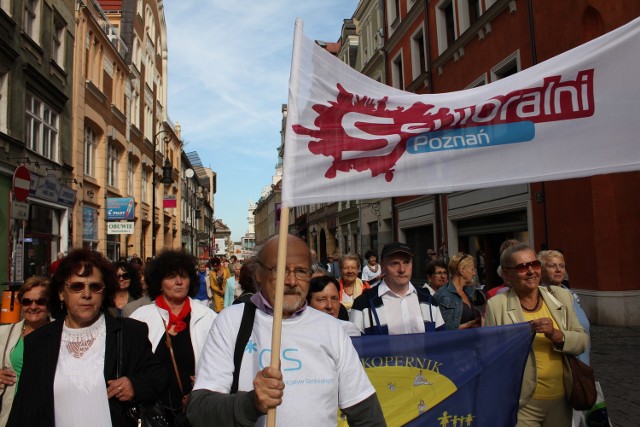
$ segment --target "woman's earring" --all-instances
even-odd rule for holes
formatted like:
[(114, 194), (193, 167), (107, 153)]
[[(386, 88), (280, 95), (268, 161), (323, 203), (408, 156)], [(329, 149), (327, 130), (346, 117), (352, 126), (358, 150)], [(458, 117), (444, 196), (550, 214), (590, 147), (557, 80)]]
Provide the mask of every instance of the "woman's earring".
[(64, 300), (61, 300), (60, 303), (60, 309), (63, 310), (64, 310), (64, 305), (65, 307)]

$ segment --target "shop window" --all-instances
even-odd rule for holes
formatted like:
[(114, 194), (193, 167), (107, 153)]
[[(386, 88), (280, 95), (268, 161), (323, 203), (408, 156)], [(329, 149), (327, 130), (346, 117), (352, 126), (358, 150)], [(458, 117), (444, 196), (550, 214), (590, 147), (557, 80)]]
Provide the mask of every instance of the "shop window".
[(38, 98), (31, 94), (27, 94), (25, 142), (28, 148), (49, 159), (56, 162), (58, 161), (58, 130), (59, 114), (48, 105)]

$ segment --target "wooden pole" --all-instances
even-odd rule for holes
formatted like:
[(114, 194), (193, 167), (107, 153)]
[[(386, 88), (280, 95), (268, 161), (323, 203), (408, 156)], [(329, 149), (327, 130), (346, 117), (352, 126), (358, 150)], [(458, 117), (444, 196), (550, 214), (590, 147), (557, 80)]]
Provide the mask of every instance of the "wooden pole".
[[(275, 368), (280, 369), (280, 356), (281, 340), (284, 291), (284, 281), (287, 273), (286, 266), (287, 241), (289, 220), (289, 208), (282, 205), (280, 217), (278, 249), (277, 258), (277, 264), (276, 285), (274, 307), (272, 335), (271, 350), (271, 357), (270, 366)], [(269, 408), (267, 414), (267, 427), (275, 427), (276, 415), (276, 408)]]

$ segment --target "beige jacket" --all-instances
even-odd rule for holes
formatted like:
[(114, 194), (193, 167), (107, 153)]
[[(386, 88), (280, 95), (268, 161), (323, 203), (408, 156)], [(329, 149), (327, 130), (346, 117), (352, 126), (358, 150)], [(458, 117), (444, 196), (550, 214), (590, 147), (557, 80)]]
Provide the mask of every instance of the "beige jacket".
[[(565, 341), (562, 348), (553, 347), (558, 351), (567, 354), (577, 355), (583, 352), (589, 341), (589, 337), (580, 324), (574, 312), (572, 294), (567, 290), (555, 286), (551, 286), (555, 296), (550, 293), (545, 286), (540, 286), (539, 290), (543, 300), (549, 309), (553, 318), (564, 335)], [(519, 298), (513, 289), (507, 291), (488, 300), (485, 318), (485, 326), (493, 326), (520, 323), (525, 321)], [(536, 388), (537, 380), (535, 357), (533, 350), (531, 350), (525, 367), (520, 398), (520, 407), (525, 406), (531, 398)], [(564, 382), (568, 398), (572, 387), (572, 381), (570, 371), (565, 357), (564, 360)]]
[[(10, 359), (10, 354), (16, 345), (21, 335), (24, 322), (23, 320), (15, 324), (9, 324), (0, 326), (0, 344), (2, 352), (2, 367), (6, 367), (13, 370)], [(0, 426), (5, 426), (8, 420), (9, 415), (14, 398), (16, 385), (8, 386), (0, 392), (2, 394), (1, 403), (2, 403), (0, 411)]]

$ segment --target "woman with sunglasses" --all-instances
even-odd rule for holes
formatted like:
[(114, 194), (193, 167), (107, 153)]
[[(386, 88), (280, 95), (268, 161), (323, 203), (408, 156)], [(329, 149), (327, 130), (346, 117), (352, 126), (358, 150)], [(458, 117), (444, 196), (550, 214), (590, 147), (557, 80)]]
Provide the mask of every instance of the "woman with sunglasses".
[(481, 326), (482, 315), (476, 307), (484, 304), (485, 300), (484, 296), (480, 291), (475, 289), (474, 282), (474, 277), (476, 273), (475, 261), (473, 257), (465, 253), (461, 252), (451, 257), (448, 265), (448, 269), (451, 279), (448, 284), (444, 285), (435, 293), (434, 297), (438, 303), (441, 312), (445, 322), (445, 328), (449, 330), (473, 328)]
[(135, 422), (126, 415), (132, 402), (156, 402), (166, 385), (167, 373), (153, 357), (145, 324), (131, 319), (115, 319), (105, 311), (114, 302), (113, 298), (118, 286), (113, 267), (109, 261), (97, 252), (80, 249), (71, 252), (63, 259), (51, 280), (49, 291), (49, 309), (56, 320), (30, 334), (25, 341), (23, 370), (7, 426), (133, 426)]
[(118, 282), (118, 286), (114, 298), (114, 307), (110, 307), (109, 310), (110, 314), (114, 317), (121, 316), (123, 315), (123, 309), (127, 304), (136, 300), (141, 297), (141, 287), (139, 274), (132, 264), (126, 261), (119, 261), (114, 264), (116, 271), (116, 278)]
[(35, 330), (47, 324), (50, 320), (47, 305), (47, 292), (50, 281), (44, 277), (32, 276), (26, 280), (18, 292), (18, 300), (21, 305), (21, 322), (0, 326), (0, 345), (2, 345), (2, 363), (0, 371), (0, 400), (2, 404), (0, 411), (0, 426), (5, 426), (8, 419), (16, 390), (16, 385), (19, 380), (23, 364), (24, 338)]
[(504, 280), (512, 287), (509, 291), (497, 295), (488, 301), (485, 317), (485, 326), (491, 326), (530, 322), (535, 333), (531, 351), (525, 367), (520, 397), (517, 427), (548, 426), (568, 427), (572, 425), (572, 410), (568, 398), (571, 391), (571, 374), (563, 354), (577, 355), (583, 352), (589, 341), (588, 336), (578, 320), (573, 307), (573, 299), (568, 290), (555, 286), (540, 286), (541, 274), (541, 263), (532, 249), (523, 243), (504, 249), (499, 260)]

